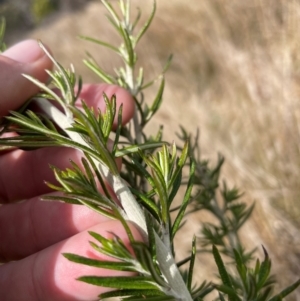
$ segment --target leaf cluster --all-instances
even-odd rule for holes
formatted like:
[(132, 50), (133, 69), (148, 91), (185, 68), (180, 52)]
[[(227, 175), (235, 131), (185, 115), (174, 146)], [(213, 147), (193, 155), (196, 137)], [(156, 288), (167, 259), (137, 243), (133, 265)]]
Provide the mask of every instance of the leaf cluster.
[(279, 293), (273, 296), (271, 294), (274, 288), (275, 279), (274, 276), (270, 275), (271, 269), (271, 261), (267, 252), (263, 246), (263, 249), (265, 258), (261, 263), (259, 259), (257, 259), (254, 268), (250, 268), (244, 261), (240, 253), (235, 248), (234, 250), (235, 264), (237, 273), (231, 274), (226, 267), (216, 246), (214, 244), (212, 250), (222, 283), (221, 285), (214, 285), (219, 292), (219, 300), (221, 301), (225, 300), (224, 295), (227, 295), (229, 301), (255, 300), (256, 301), (277, 301), (282, 300), (300, 285), (300, 279)]

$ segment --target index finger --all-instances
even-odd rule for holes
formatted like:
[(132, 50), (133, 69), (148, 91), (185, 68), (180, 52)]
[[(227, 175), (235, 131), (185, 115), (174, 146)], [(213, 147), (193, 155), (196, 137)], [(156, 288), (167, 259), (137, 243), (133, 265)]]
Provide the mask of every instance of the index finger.
[(32, 40), (28, 40), (19, 43), (5, 51), (0, 56), (0, 117), (7, 115), (10, 110), (15, 110), (19, 107), (29, 98), (38, 92), (40, 88), (21, 75), (23, 74), (27, 74), (37, 79), (42, 82), (47, 82), (48, 76), (44, 69), (52, 70), (52, 62), (45, 54), (36, 41)]

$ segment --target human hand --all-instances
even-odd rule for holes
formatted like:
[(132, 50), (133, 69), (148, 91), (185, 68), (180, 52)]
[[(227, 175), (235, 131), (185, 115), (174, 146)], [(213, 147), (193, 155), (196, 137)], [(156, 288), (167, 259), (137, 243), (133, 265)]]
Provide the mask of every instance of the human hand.
[[(43, 181), (55, 182), (53, 174), (49, 167), (49, 163), (62, 169), (68, 167), (70, 158), (79, 164), (82, 154), (76, 150), (65, 148), (44, 148), (28, 152), (20, 150), (14, 150), (0, 155), (0, 223), (0, 261), (5, 262), (0, 268), (0, 299), (7, 301), (42, 301), (53, 300), (62, 301), (73, 300), (95, 300), (99, 294), (108, 289), (90, 285), (74, 280), (80, 276), (87, 275), (109, 276), (122, 274), (120, 272), (98, 269), (73, 263), (63, 257), (61, 253), (75, 253), (79, 255), (104, 259), (99, 253), (94, 253), (88, 242), (91, 238), (87, 231), (94, 231), (106, 237), (110, 237), (112, 232), (117, 234), (129, 246), (127, 235), (119, 222), (108, 219), (82, 206), (55, 202), (40, 202), (40, 194), (49, 193), (49, 189)], [(18, 44), (0, 55), (0, 117), (5, 116), (9, 110), (15, 110), (31, 96), (38, 92), (38, 88), (23, 77), (22, 73), (28, 74), (43, 82), (47, 82), (47, 75), (44, 70), (52, 68), (52, 63), (39, 47), (37, 42), (30, 40)], [(118, 106), (123, 102), (123, 122), (125, 123), (132, 117), (134, 105), (133, 100), (129, 93), (119, 87), (106, 85), (85, 85), (80, 95), (90, 106), (106, 108), (101, 94), (105, 92), (109, 97), (116, 93)], [(136, 229), (132, 227), (133, 233), (137, 240), (142, 238)]]

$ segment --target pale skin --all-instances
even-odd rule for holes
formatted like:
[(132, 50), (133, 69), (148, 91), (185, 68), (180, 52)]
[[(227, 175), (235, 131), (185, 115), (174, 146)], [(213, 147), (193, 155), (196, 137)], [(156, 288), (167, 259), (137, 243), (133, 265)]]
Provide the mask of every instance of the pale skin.
[[(62, 169), (69, 166), (69, 158), (80, 163), (81, 153), (75, 150), (64, 148), (46, 148), (27, 152), (18, 149), (0, 155), (0, 212), (0, 262), (5, 262), (0, 267), (0, 299), (10, 301), (54, 301), (97, 300), (97, 295), (107, 290), (107, 289), (79, 282), (75, 278), (85, 275), (121, 275), (120, 273), (97, 269), (70, 262), (60, 254), (67, 252), (92, 257), (103, 258), (90, 247), (88, 241), (92, 240), (87, 231), (95, 231), (106, 237), (110, 237), (112, 232), (117, 234), (128, 245), (128, 239), (121, 225), (116, 221), (110, 220), (82, 206), (66, 204), (58, 202), (47, 202), (39, 200), (42, 194), (51, 193), (49, 188), (44, 184), (44, 180), (54, 182), (53, 172), (49, 168), (49, 163)], [(38, 91), (37, 87), (21, 76), (22, 73), (28, 74), (43, 82), (47, 82), (47, 75), (44, 70), (53, 68), (50, 60), (43, 52), (35, 41), (29, 40), (15, 45), (0, 56), (0, 117), (7, 115), (8, 111), (17, 109), (21, 104)], [(108, 96), (116, 95), (118, 105), (123, 104), (123, 123), (128, 122), (133, 115), (134, 101), (128, 92), (116, 86), (101, 84), (101, 85), (84, 85), (81, 96), (90, 106), (106, 108), (101, 94), (105, 92)], [(139, 232), (132, 226), (133, 233), (137, 240), (142, 238)]]

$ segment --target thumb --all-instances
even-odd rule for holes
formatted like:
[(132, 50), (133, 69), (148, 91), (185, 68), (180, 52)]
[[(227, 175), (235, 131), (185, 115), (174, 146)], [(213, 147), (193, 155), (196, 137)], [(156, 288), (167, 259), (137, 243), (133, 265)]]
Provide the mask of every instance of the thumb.
[(27, 74), (37, 79), (42, 82), (47, 82), (48, 75), (45, 71), (45, 69), (52, 69), (52, 62), (45, 54), (36, 41), (32, 40), (27, 40), (17, 44), (3, 52), (0, 56), (0, 117), (6, 115), (9, 110), (14, 110), (21, 106), (27, 99), (35, 94), (39, 91), (38, 87), (21, 75), (23, 74)]

